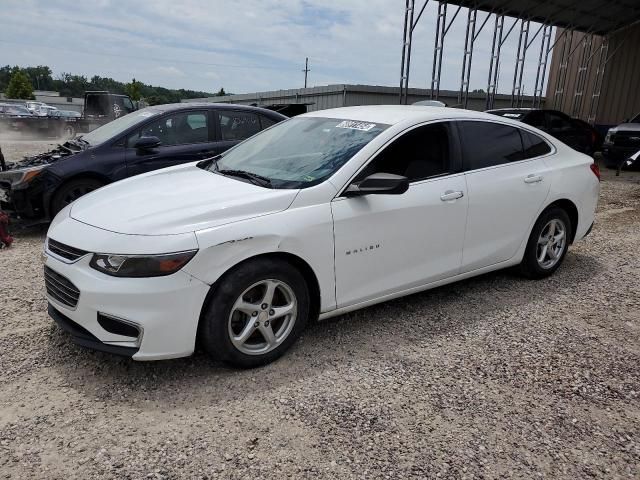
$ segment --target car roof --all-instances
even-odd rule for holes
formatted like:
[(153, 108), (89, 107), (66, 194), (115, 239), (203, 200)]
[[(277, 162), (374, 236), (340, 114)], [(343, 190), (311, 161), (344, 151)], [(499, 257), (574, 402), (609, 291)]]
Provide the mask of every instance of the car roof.
[[(300, 115), (300, 117), (317, 117), (372, 122), (391, 125), (403, 122), (418, 123), (425, 121), (444, 119), (472, 119), (497, 121), (496, 116), (487, 113), (461, 109), (442, 107), (407, 105), (374, 105), (371, 106), (346, 107), (316, 111)], [(510, 120), (500, 117), (501, 121), (511, 122)], [(518, 122), (512, 123), (519, 126)]]
[(200, 102), (187, 102), (183, 103), (163, 104), (149, 107), (163, 112), (176, 111), (196, 108), (219, 109), (230, 109), (256, 112), (279, 118), (287, 118), (287, 117), (275, 111), (263, 108), (245, 105), (226, 103)]
[(545, 109), (530, 108), (518, 107), (514, 107), (512, 108), (504, 108), (487, 110), (487, 112), (503, 112), (501, 111), (510, 112), (508, 111), (515, 112), (520, 112), (541, 111), (545, 111)]

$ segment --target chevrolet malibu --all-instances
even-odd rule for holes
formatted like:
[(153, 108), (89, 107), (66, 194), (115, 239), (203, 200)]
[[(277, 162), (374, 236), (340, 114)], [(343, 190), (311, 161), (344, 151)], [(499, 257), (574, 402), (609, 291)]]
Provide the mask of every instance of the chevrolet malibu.
[(494, 270), (517, 266), (526, 277), (538, 279), (551, 275), (561, 265), (570, 244), (585, 237), (592, 228), (599, 189), (599, 172), (592, 159), (533, 127), (489, 114), (433, 107), (374, 106), (345, 108), (308, 113), (277, 124), (216, 157), (145, 174), (99, 189), (65, 207), (51, 224), (45, 246), (45, 277), (50, 316), (81, 345), (142, 360), (153, 360), (187, 356), (200, 344), (212, 356), (237, 367), (254, 367), (271, 362), (291, 347), (308, 323)]

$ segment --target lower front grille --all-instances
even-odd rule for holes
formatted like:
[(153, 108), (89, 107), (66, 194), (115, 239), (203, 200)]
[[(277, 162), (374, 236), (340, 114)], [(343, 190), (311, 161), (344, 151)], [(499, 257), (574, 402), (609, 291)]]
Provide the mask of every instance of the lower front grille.
[(80, 294), (79, 290), (72, 282), (62, 275), (56, 272), (47, 266), (45, 266), (44, 269), (45, 284), (47, 293), (51, 298), (64, 305), (74, 308), (77, 306)]

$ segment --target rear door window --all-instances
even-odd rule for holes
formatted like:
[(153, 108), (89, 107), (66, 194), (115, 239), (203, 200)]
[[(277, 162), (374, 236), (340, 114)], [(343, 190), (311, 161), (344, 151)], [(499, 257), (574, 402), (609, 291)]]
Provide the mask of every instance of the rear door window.
[(465, 171), (475, 170), (488, 167), (500, 165), (524, 159), (523, 145), (519, 129), (511, 126), (489, 122), (467, 121), (457, 122), (463, 149), (463, 166)]
[(260, 131), (260, 121), (257, 115), (253, 113), (247, 112), (228, 110), (220, 110), (218, 115), (220, 126), (221, 140), (226, 141), (239, 141), (250, 137)]
[(559, 132), (568, 131), (572, 129), (573, 125), (569, 118), (554, 112), (546, 112), (545, 115), (546, 115), (548, 128), (553, 132)]
[(525, 118), (524, 123), (535, 127), (544, 130), (546, 127), (544, 115), (543, 111), (531, 111)]

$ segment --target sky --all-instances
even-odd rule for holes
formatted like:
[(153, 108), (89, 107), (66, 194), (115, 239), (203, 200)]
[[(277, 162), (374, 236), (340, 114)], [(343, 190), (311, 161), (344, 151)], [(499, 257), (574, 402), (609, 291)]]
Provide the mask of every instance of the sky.
[[(0, 64), (26, 66), (49, 65), (56, 76), (63, 72), (110, 77), (125, 82), (134, 78), (148, 84), (213, 92), (223, 88), (228, 92), (243, 93), (304, 87), (304, 60), (309, 56), (308, 86), (345, 83), (395, 86), (399, 85), (405, 0), (247, 0), (243, 1), (193, 0), (1, 0), (0, 33)], [(431, 1), (414, 31), (410, 87), (426, 88), (430, 86), (437, 4)], [(458, 90), (460, 82), (467, 11), (462, 9), (446, 37), (440, 88)], [(476, 40), (470, 86), (486, 90), (493, 21), (489, 20)], [(499, 92), (511, 93), (519, 25), (503, 46)], [(532, 95), (540, 45), (540, 34), (530, 46), (525, 67), (524, 93)], [(486, 13), (478, 13), (478, 26), (484, 21)], [(532, 35), (538, 26), (531, 24)]]

